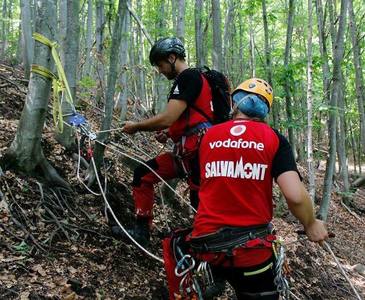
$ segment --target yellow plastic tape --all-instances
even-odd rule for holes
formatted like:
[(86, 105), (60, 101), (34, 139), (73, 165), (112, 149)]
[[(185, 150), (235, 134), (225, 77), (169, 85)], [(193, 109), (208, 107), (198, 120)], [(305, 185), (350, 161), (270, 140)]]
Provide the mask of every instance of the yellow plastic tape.
[(73, 99), (71, 93), (65, 73), (63, 67), (56, 49), (57, 47), (57, 43), (51, 41), (46, 37), (38, 33), (32, 33), (35, 40), (47, 46), (51, 49), (51, 53), (54, 60), (57, 71), (58, 77), (50, 71), (42, 66), (36, 65), (32, 65), (32, 72), (34, 72), (45, 77), (53, 80), (52, 82), (54, 98), (53, 105), (53, 116), (54, 122), (58, 127), (59, 131), (62, 132), (63, 130), (63, 126), (62, 105), (60, 99), (60, 92), (62, 95), (64, 91), (66, 91), (65, 100), (70, 103), (73, 108)]

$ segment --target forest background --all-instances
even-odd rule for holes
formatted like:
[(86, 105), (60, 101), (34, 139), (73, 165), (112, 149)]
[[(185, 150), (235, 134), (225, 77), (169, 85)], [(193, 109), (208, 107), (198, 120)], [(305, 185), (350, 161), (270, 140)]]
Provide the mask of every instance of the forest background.
[[(63, 93), (59, 102), (53, 97), (55, 136), (64, 149), (73, 149), (75, 132), (63, 124), (63, 116), (78, 110), (100, 109), (104, 115), (93, 122), (99, 129), (94, 153), (97, 169), (101, 169), (105, 147), (102, 143), (109, 141), (111, 125), (118, 128), (123, 120), (146, 118), (164, 109), (167, 93), (171, 84), (149, 64), (148, 56), (151, 45), (160, 37), (177, 36), (185, 43), (189, 66), (207, 66), (225, 73), (233, 87), (249, 77), (259, 77), (268, 81), (274, 88), (274, 101), (269, 123), (288, 137), (297, 160), (305, 168), (311, 197), (319, 206), (318, 214), (323, 220), (327, 219), (334, 186), (346, 210), (363, 213), (354, 201), (357, 188), (364, 184), (365, 129), (363, 64), (365, 45), (365, 6), (363, 1), (357, 0), (298, 1), (294, 0), (281, 1), (253, 0), (244, 1), (232, 0), (221, 1), (183, 0), (128, 1), (88, 0), (80, 1), (70, 0), (0, 0), (0, 60), (14, 66), (22, 65), (24, 71), (25, 81), (29, 80), (28, 105), (24, 107), (15, 137), (6, 153), (7, 161), (13, 163), (12, 167), (30, 174), (40, 166), (44, 174), (60, 185), (69, 186), (47, 162), (41, 149), (41, 134), (46, 115), (36, 109), (47, 110), (51, 80), (45, 84), (36, 67), (41, 65), (58, 74), (60, 65), (64, 68), (70, 92)], [(50, 47), (32, 38), (36, 31), (55, 43)], [(54, 66), (50, 51), (52, 47), (60, 54), (61, 62)], [(95, 181), (95, 171), (89, 166), (89, 186)], [(324, 177), (316, 178), (319, 169), (325, 169)], [(340, 185), (333, 184), (336, 177), (342, 181)], [(36, 135), (36, 139), (20, 138)], [(10, 164), (5, 162), (3, 168)]]

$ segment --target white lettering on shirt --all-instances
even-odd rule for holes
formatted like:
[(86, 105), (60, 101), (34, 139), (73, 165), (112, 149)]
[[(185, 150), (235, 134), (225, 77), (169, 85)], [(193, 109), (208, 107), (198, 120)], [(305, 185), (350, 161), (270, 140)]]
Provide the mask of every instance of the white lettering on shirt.
[(217, 161), (207, 162), (205, 165), (205, 178), (218, 177), (224, 177), (245, 179), (258, 180), (263, 181), (265, 178), (266, 169), (268, 168), (268, 164), (254, 163), (244, 163), (242, 157), (237, 161)]
[(258, 143), (254, 141), (247, 141), (242, 139), (238, 139), (237, 141), (229, 139), (222, 141), (220, 140), (212, 142), (209, 142), (210, 149), (219, 148), (223, 147), (224, 148), (246, 149), (255, 149), (259, 151), (263, 151), (265, 147), (263, 143), (260, 142)]

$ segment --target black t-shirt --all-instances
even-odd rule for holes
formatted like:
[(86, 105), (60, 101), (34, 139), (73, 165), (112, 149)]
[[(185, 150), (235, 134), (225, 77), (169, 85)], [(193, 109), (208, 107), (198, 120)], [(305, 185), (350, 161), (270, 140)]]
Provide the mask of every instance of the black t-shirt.
[(188, 105), (189, 104), (193, 104), (200, 94), (202, 87), (203, 82), (199, 71), (195, 69), (191, 69), (189, 68), (180, 73), (175, 80), (170, 91), (169, 95), (168, 100), (173, 99), (186, 101)]
[(272, 167), (272, 175), (275, 180), (283, 173), (289, 171), (296, 171), (298, 174), (301, 180), (302, 180), (302, 178), (297, 168), (297, 167), (292, 150), (292, 149), (287, 139), (275, 129), (273, 129), (274, 131), (277, 135), (279, 139), (279, 147), (277, 151), (273, 160)]

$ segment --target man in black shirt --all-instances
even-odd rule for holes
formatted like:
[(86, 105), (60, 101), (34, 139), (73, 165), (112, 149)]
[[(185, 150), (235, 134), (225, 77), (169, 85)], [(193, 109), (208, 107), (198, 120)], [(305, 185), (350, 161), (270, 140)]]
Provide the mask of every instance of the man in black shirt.
[[(196, 208), (198, 203), (199, 174), (198, 149), (201, 137), (211, 125), (207, 117), (213, 118), (211, 102), (212, 98), (210, 86), (207, 81), (198, 70), (189, 68), (185, 60), (185, 48), (178, 38), (164, 38), (157, 41), (150, 51), (150, 61), (168, 80), (175, 80), (168, 97), (168, 102), (164, 111), (153, 117), (139, 122), (126, 122), (123, 131), (129, 134), (133, 134), (139, 131), (160, 131), (168, 128), (168, 133), (160, 132), (157, 136), (157, 140), (164, 143), (169, 136), (175, 144), (173, 152), (164, 153), (145, 163), (165, 180), (187, 176), (190, 189), (191, 204)], [(135, 168), (133, 182), (133, 197), (135, 202), (136, 226), (131, 232), (135, 239), (143, 245), (147, 245), (150, 237), (150, 229), (153, 216), (152, 212), (154, 193), (153, 185), (161, 180), (149, 169), (142, 165)], [(120, 233), (118, 227), (111, 228), (116, 235)], [(192, 108), (192, 104), (205, 114), (204, 115)]]

